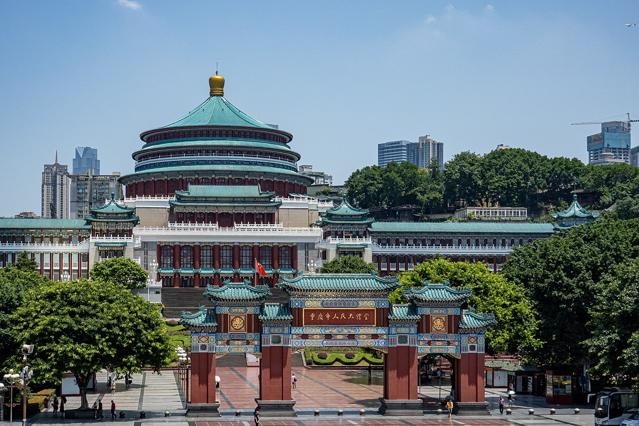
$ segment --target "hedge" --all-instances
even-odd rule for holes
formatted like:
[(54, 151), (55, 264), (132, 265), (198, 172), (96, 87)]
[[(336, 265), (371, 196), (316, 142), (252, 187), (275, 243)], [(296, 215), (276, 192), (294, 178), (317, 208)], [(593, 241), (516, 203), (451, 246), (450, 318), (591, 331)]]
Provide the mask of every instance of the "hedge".
[[(311, 352), (311, 358), (314, 364), (319, 365), (333, 365), (336, 361), (343, 365), (356, 365), (363, 361), (365, 361), (372, 365), (383, 365), (383, 359), (374, 357), (370, 354), (361, 352), (354, 354), (350, 353), (346, 354), (342, 353), (333, 353), (327, 354), (324, 352), (321, 353)], [(321, 358), (319, 354), (326, 354), (326, 358)], [(348, 355), (352, 355), (353, 357), (349, 359)]]

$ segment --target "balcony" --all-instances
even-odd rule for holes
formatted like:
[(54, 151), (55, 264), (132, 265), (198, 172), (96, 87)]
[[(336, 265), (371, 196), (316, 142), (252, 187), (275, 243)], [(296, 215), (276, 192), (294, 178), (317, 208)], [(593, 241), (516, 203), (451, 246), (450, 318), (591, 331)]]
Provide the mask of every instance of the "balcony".
[(231, 243), (317, 243), (321, 240), (321, 229), (306, 227), (285, 227), (281, 224), (238, 224), (232, 227), (220, 227), (216, 224), (178, 223), (169, 223), (167, 227), (136, 227), (133, 234), (142, 241), (181, 242), (188, 243), (206, 242)]
[(445, 256), (449, 255), (460, 256), (504, 256), (509, 255), (516, 246), (510, 245), (381, 245), (373, 242), (372, 247), (372, 251), (374, 255), (439, 255)]
[(78, 243), (28, 243), (24, 242), (0, 243), (0, 253), (19, 253), (23, 252), (32, 253), (88, 253), (89, 249), (89, 240), (85, 240)]

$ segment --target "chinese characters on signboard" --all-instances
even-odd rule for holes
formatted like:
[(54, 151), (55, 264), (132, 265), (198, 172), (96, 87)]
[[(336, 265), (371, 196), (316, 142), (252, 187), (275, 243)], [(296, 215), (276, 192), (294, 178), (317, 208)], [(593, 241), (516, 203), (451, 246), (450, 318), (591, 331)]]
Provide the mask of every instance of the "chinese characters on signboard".
[(303, 311), (303, 325), (375, 325), (375, 308), (305, 308)]

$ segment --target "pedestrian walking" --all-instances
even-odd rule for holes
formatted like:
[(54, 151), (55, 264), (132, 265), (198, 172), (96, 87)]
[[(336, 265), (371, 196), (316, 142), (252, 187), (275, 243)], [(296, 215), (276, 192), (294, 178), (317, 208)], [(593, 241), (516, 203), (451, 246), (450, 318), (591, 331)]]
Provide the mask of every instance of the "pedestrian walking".
[(505, 403), (505, 401), (502, 395), (501, 397), (500, 395), (499, 400), (499, 408), (500, 414), (503, 414)]
[(115, 400), (111, 400), (111, 417), (112, 421), (116, 419), (116, 405), (114, 401)]
[(452, 399), (453, 398), (449, 398), (446, 403), (447, 411), (448, 409), (448, 414), (449, 418), (452, 417), (452, 413), (454, 405)]
[(295, 389), (296, 389), (297, 378), (296, 377), (295, 373), (293, 373), (292, 376), (291, 380), (292, 384), (292, 388)]
[(97, 416), (98, 420), (99, 418), (100, 420), (104, 418), (103, 413), (103, 405), (101, 399), (100, 399), (98, 403)]
[(59, 402), (57, 396), (54, 395), (54, 398), (52, 404), (54, 417), (57, 417), (58, 410), (59, 406)]
[(60, 403), (60, 407), (59, 412), (60, 410), (61, 418), (64, 419), (65, 417), (65, 411), (66, 397), (62, 396), (61, 399)]
[(92, 407), (93, 412), (94, 410), (94, 419), (97, 419), (98, 417), (97, 409), (98, 409), (97, 405), (97, 401), (95, 402), (94, 403)]
[(254, 411), (254, 420), (255, 426), (259, 426), (260, 422), (259, 408), (257, 406)]

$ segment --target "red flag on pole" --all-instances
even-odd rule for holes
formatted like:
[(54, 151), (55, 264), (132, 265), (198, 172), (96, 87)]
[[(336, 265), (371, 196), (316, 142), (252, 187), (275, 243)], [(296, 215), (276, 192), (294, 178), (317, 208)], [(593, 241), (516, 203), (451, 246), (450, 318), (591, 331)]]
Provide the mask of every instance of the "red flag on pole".
[(255, 270), (258, 275), (263, 278), (267, 277), (268, 275), (263, 265), (256, 259), (255, 260)]

